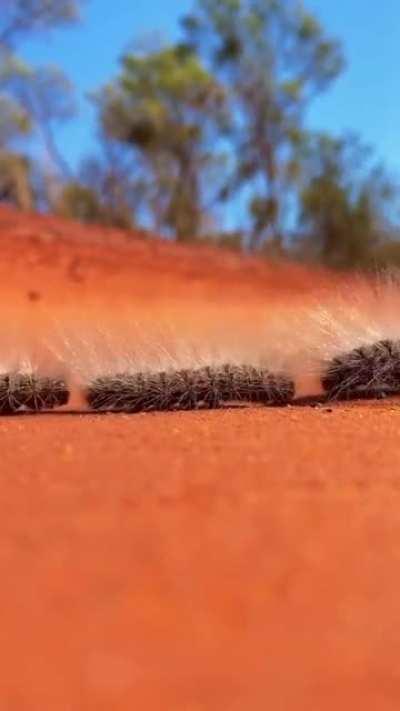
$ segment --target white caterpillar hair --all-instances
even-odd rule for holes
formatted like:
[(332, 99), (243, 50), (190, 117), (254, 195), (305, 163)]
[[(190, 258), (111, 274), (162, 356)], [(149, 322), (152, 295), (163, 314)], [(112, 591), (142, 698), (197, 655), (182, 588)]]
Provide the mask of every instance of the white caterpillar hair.
[(209, 318), (207, 325), (195, 323), (189, 325), (175, 315), (175, 321), (141, 322), (126, 319), (106, 325), (89, 324), (59, 329), (57, 354), (70, 367), (70, 380), (82, 397), (80, 405), (95, 409), (118, 409), (131, 411), (157, 409), (190, 409), (201, 406), (218, 407), (224, 402), (237, 401), (262, 402), (266, 404), (286, 403), (293, 398), (294, 384), (286, 373), (282, 351), (273, 339), (271, 349), (266, 349), (260, 334), (260, 324), (245, 324), (230, 314), (226, 315), (222, 326), (220, 319)]

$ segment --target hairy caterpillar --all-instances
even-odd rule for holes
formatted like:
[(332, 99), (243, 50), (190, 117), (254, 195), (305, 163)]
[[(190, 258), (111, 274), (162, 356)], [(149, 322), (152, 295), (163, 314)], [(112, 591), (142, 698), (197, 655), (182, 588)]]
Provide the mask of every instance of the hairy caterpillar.
[(303, 362), (303, 373), (314, 379), (314, 389), (322, 391), (331, 399), (379, 398), (400, 392), (400, 295), (398, 274), (392, 273), (373, 281), (354, 278), (338, 292), (327, 294), (301, 315), (303, 339), (299, 345), (299, 354)]
[(331, 398), (346, 399), (357, 397), (382, 397), (400, 392), (400, 341), (382, 340), (369, 345), (359, 347), (332, 359), (322, 376), (322, 386)]
[(68, 404), (70, 394), (69, 389), (66, 383), (63, 379), (50, 377), (41, 377), (31, 373), (0, 374), (0, 414), (12, 414), (17, 412), (26, 411), (38, 412), (44, 410), (50, 410)]
[(129, 374), (120, 374), (98, 378), (92, 381), (87, 390), (87, 402), (92, 409), (131, 412), (158, 410), (182, 410), (218, 408), (229, 402), (255, 402), (267, 405), (286, 405), (293, 399), (295, 390), (294, 383), (289, 377), (280, 374), (276, 375), (264, 369), (244, 365), (240, 366), (225, 364), (221, 366), (207, 366), (197, 369), (187, 369)]

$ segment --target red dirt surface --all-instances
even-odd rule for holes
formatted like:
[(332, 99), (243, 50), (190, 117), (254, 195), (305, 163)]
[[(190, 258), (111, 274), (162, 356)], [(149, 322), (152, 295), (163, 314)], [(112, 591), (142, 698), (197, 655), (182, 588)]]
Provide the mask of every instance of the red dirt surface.
[(149, 235), (147, 239), (141, 233), (126, 233), (115, 230), (78, 225), (55, 218), (33, 215), (29, 217), (3, 208), (0, 212), (1, 259), (0, 264), (0, 294), (7, 299), (12, 295), (17, 305), (42, 301), (56, 305), (95, 305), (103, 309), (133, 300), (136, 307), (145, 308), (165, 302), (184, 304), (188, 301), (215, 304), (265, 303), (265, 299), (309, 293), (311, 287), (315, 289), (326, 284), (328, 275), (321, 270), (309, 270), (297, 265), (271, 263), (250, 257), (245, 258), (238, 253), (206, 246), (202, 247), (184, 246), (157, 239)]
[[(9, 711), (225, 711), (396, 710), (400, 707), (400, 607), (397, 591), (400, 573), (400, 410), (395, 401), (313, 408), (294, 406), (283, 409), (237, 409), (207, 413), (177, 413), (128, 416), (58, 414), (1, 418), (0, 508), (1, 638), (0, 708)], [(183, 304), (199, 319), (203, 309), (241, 306), (252, 317), (254, 309), (271, 307), (280, 300), (299, 300), (329, 282), (330, 276), (293, 266), (271, 265), (208, 248), (194, 249), (35, 216), (22, 216), (6, 210), (0, 212), (0, 284), (5, 329), (10, 314), (87, 309), (111, 313), (126, 306), (157, 318), (160, 309)]]

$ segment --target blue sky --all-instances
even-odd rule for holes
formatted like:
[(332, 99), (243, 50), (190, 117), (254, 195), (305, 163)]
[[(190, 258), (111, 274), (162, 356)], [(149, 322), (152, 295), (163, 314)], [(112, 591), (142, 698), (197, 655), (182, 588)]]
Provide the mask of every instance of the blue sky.
[[(314, 11), (328, 31), (342, 39), (348, 63), (347, 70), (331, 89), (316, 101), (309, 113), (308, 123), (313, 127), (338, 132), (351, 129), (360, 133), (366, 141), (374, 146), (379, 157), (384, 159), (390, 170), (400, 174), (400, 0), (308, 0), (307, 7)], [(92, 111), (85, 99), (85, 94), (100, 86), (117, 72), (119, 57), (134, 39), (157, 33), (166, 40), (176, 38), (179, 30), (178, 18), (192, 7), (192, 0), (86, 0), (82, 25), (66, 31), (56, 31), (50, 38), (38, 39), (19, 49), (20, 53), (33, 63), (55, 63), (61, 66), (78, 89), (79, 115), (74, 122), (61, 128), (57, 134), (60, 146), (72, 166), (76, 166), (80, 157), (93, 147), (94, 124)]]

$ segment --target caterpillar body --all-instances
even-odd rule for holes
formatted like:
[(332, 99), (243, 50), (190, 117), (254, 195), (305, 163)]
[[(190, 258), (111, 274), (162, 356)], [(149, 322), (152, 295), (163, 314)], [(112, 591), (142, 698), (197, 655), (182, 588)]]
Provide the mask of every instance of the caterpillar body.
[(294, 381), (286, 375), (272, 373), (267, 370), (246, 365), (238, 366), (225, 364), (221, 366), (207, 366), (196, 369), (185, 369), (156, 372), (127, 374), (99, 377), (92, 381), (87, 390), (87, 401), (91, 409), (106, 411), (120, 411), (127, 412), (208, 409), (219, 408), (230, 402), (244, 402), (261, 403), (265, 405), (284, 405), (292, 401), (295, 393)]
[(70, 394), (68, 386), (63, 379), (50, 377), (41, 377), (31, 373), (12, 373), (0, 375), (0, 414), (13, 414), (19, 412), (26, 411), (37, 412), (45, 410), (50, 410), (68, 404)]

